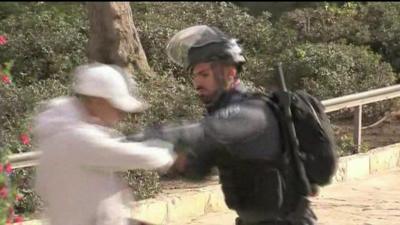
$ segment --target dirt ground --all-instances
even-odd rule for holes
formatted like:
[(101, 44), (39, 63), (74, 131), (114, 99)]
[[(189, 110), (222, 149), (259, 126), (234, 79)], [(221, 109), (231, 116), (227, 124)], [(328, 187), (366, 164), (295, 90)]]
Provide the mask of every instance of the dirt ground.
[[(314, 211), (319, 219), (318, 225), (396, 225), (400, 224), (400, 170), (396, 170), (375, 175), (362, 180), (355, 180), (331, 185), (323, 188), (319, 196), (311, 199)], [(223, 211), (215, 213), (209, 213), (186, 224), (187, 225), (232, 225), (236, 215), (233, 211)]]
[[(387, 119), (375, 126), (367, 129), (362, 129), (362, 142), (367, 145), (368, 149), (372, 149), (378, 147), (384, 146), (400, 142), (400, 113), (391, 113)], [(161, 179), (161, 184), (163, 192), (174, 192), (174, 190), (191, 189), (189, 188), (203, 187), (208, 185), (217, 183), (219, 178), (215, 176), (210, 178), (204, 182), (198, 183), (188, 182), (181, 179)], [(332, 123), (336, 130), (338, 130), (339, 135), (345, 135), (353, 136), (353, 122), (350, 120), (346, 121), (340, 121), (342, 122), (333, 121)]]
[[(362, 142), (368, 145), (369, 150), (370, 149), (400, 142), (400, 112), (393, 112), (381, 123), (373, 127), (362, 130)], [(349, 120), (350, 121), (334, 122), (332, 123), (334, 127), (338, 127), (340, 130), (340, 134), (349, 134), (352, 138), (353, 132), (353, 122)]]

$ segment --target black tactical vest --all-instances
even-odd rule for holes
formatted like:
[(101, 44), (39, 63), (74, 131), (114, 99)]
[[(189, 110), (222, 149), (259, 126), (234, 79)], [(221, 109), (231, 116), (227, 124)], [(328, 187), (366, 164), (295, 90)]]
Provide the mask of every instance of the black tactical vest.
[[(258, 212), (276, 217), (283, 217), (295, 208), (295, 202), (301, 197), (296, 194), (296, 189), (291, 177), (293, 174), (290, 168), (287, 164), (290, 163), (283, 155), (278, 155), (272, 158), (268, 151), (276, 150), (281, 148), (280, 140), (273, 140), (269, 136), (272, 132), (279, 133), (278, 125), (275, 129), (271, 130), (271, 127), (267, 127), (265, 131), (260, 135), (250, 140), (246, 140), (241, 143), (236, 143), (232, 145), (227, 144), (224, 149), (220, 150), (217, 155), (216, 163), (219, 170), (220, 180), (226, 203), (228, 207), (236, 211), (240, 216), (240, 212)], [(251, 99), (249, 95), (244, 93), (233, 93), (233, 96), (224, 96), (218, 107), (214, 107), (213, 110), (209, 110), (210, 115), (219, 108), (239, 103), (241, 107), (260, 104), (259, 110), (263, 110), (272, 115), (267, 118), (272, 121), (276, 119), (271, 117), (273, 115), (261, 100)]]

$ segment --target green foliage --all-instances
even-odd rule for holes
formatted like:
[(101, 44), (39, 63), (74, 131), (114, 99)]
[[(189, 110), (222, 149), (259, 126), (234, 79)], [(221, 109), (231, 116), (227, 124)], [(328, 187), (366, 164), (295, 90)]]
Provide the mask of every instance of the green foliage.
[[(54, 97), (67, 94), (68, 90), (67, 86), (69, 78), (66, 74), (74, 67), (85, 62), (85, 48), (88, 25), (82, 7), (70, 7), (63, 5), (51, 5), (40, 3), (9, 3), (19, 5), (14, 10), (6, 16), (2, 17), (0, 31), (7, 36), (8, 42), (6, 46), (0, 46), (0, 62), (13, 58), (14, 66), (6, 71), (13, 82), (0, 88), (0, 106), (2, 110), (0, 116), (0, 142), (4, 144), (3, 148), (9, 152), (16, 153), (31, 151), (32, 145), (21, 143), (21, 134), (31, 136), (31, 119), (35, 107), (40, 101), (47, 100)], [(15, 205), (16, 212), (21, 213), (33, 212), (41, 203), (37, 195), (31, 190), (33, 174), (32, 169), (20, 169), (15, 172), (13, 179), (17, 186), (17, 190), (25, 197)], [(4, 5), (1, 5), (0, 10), (4, 9)]]
[(37, 104), (42, 101), (50, 99), (57, 96), (68, 94), (68, 88), (58, 80), (53, 80), (49, 79), (47, 80), (39, 81), (31, 85), (20, 87), (13, 85), (8, 85), (0, 89), (0, 94), (3, 98), (0, 98), (0, 107), (3, 111), (0, 115), (0, 121), (2, 133), (1, 134), (0, 139), (11, 152), (16, 153), (30, 151), (30, 146), (23, 145), (18, 138), (22, 133), (29, 133), (31, 126), (31, 117)]
[(159, 176), (156, 172), (143, 170), (137, 170), (133, 171), (129, 171), (123, 175), (124, 180), (127, 182), (130, 187), (132, 187), (133, 193), (135, 199), (138, 200), (154, 197), (155, 195), (161, 191), (161, 187), (159, 181)]
[[(285, 51), (276, 59), (283, 62), (286, 78), (289, 86), (291, 90), (303, 89), (323, 100), (341, 96), (383, 87), (395, 84), (396, 75), (389, 64), (381, 61), (381, 56), (374, 53), (366, 47), (360, 47), (351, 45), (333, 44), (302, 44)], [(392, 107), (394, 101), (370, 104), (364, 107), (363, 114), (366, 121), (375, 119), (383, 114)], [(334, 116), (347, 117), (352, 114), (336, 114)], [(349, 112), (345, 109), (344, 112)]]
[(328, 43), (332, 42), (344, 44), (365, 45), (370, 46), (373, 51), (377, 53), (382, 54), (383, 58), (393, 66), (396, 72), (400, 71), (399, 39), (398, 34), (400, 30), (400, 4), (397, 2), (371, 2), (364, 4), (353, 2), (349, 2), (340, 6), (327, 3), (323, 6), (315, 8), (304, 8), (285, 13), (280, 19), (276, 26), (277, 34), (274, 40), (279, 43), (272, 48), (276, 53), (286, 48), (290, 48), (300, 43), (305, 43), (309, 42), (318, 43)]
[(27, 10), (23, 13), (9, 15), (6, 19), (1, 20), (0, 32), (6, 35), (9, 38), (8, 47), (2, 50), (0, 54), (0, 61), (14, 59), (15, 65), (12, 72), (14, 76), (14, 82), (24, 84), (31, 84), (36, 81), (50, 78), (55, 79), (67, 80), (65, 73), (70, 71), (73, 67), (85, 61), (85, 45), (87, 41), (87, 34), (88, 24), (85, 17), (83, 8), (79, 7), (75, 7), (68, 10), (54, 10), (53, 7), (46, 7), (41, 4), (32, 4), (24, 8)]
[(10, 16), (10, 15), (14, 15), (22, 13), (25, 9), (25, 5), (17, 2), (2, 2), (0, 5), (0, 20), (2, 20)]
[(284, 62), (286, 74), (291, 89), (304, 89), (322, 99), (327, 99), (344, 95), (365, 91), (376, 88), (388, 86), (394, 84), (396, 76), (393, 72), (390, 64), (381, 61), (381, 57), (365, 47), (360, 47), (351, 45), (331, 44), (303, 44), (286, 50), (276, 59)]
[(38, 195), (32, 190), (34, 183), (35, 168), (26, 168), (24, 169), (16, 169), (12, 177), (13, 182), (15, 183), (18, 191), (23, 198), (19, 201), (15, 203), (14, 207), (16, 214), (24, 214), (26, 218), (32, 213), (43, 209), (44, 205), (42, 201)]
[(246, 57), (248, 57), (252, 66), (246, 66), (245, 70), (243, 74), (243, 78), (253, 80), (257, 80), (256, 76), (266, 72), (267, 70), (263, 56), (266, 52), (272, 35), (272, 28), (269, 19), (270, 15), (266, 12), (261, 16), (257, 18), (249, 15), (246, 11), (230, 3), (222, 2), (161, 2), (136, 2), (131, 4), (135, 23), (137, 27), (142, 44), (148, 58), (150, 66), (158, 73), (172, 75), (176, 77), (185, 77), (185, 72), (180, 68), (172, 64), (166, 57), (165, 49), (168, 39), (180, 30), (194, 25), (205, 24), (218, 27), (225, 32), (242, 41), (242, 44), (246, 50)]
[(363, 143), (361, 145), (359, 152), (357, 152), (356, 146), (354, 144), (354, 140), (350, 135), (346, 134), (341, 134), (343, 135), (337, 135), (337, 137), (338, 137), (336, 141), (337, 143), (337, 147), (338, 155), (341, 156), (346, 156), (351, 155), (356, 153), (363, 153), (367, 152), (369, 150), (369, 146), (367, 144)]
[(9, 176), (10, 176), (6, 170), (6, 162), (8, 153), (6, 149), (4, 149), (0, 144), (0, 224), (4, 224), (12, 218), (12, 214), (10, 214), (10, 209), (13, 209), (14, 200), (16, 195), (16, 191), (14, 186), (10, 181)]
[(278, 19), (284, 12), (292, 11), (299, 8), (314, 7), (316, 7), (323, 4), (323, 2), (318, 2), (308, 1), (304, 2), (300, 1), (284, 2), (275, 2), (271, 1), (267, 2), (263, 1), (255, 2), (242, 1), (233, 2), (233, 3), (239, 6), (248, 8), (251, 15), (259, 15), (266, 11), (270, 12), (272, 15), (271, 19), (274, 21)]
[[(8, 143), (0, 139), (0, 220), (0, 224), (4, 224), (14, 222), (15, 216), (14, 210), (14, 206), (16, 203), (17, 189), (16, 191), (15, 183), (10, 178), (12, 175), (12, 166), (8, 160), (8, 155), (10, 154), (10, 150), (8, 147)], [(0, 87), (0, 91), (7, 88), (11, 84), (11, 80), (9, 71), (13, 63), (6, 63), (6, 67), (0, 67), (0, 74), (1, 78)], [(0, 126), (0, 138), (5, 131)], [(1, 104), (0, 105), (0, 109), (2, 109)]]
[(369, 2), (366, 6), (362, 8), (362, 19), (364, 23), (368, 26), (371, 34), (370, 42), (371, 48), (378, 53), (383, 55), (384, 59), (392, 65), (396, 72), (400, 72), (400, 35), (399, 37), (400, 29), (400, 2)]
[[(13, 83), (7, 85), (3, 85), (0, 89), (0, 107), (2, 111), (0, 115), (0, 143), (5, 143), (2, 147), (2, 152), (5, 151), (12, 153), (18, 153), (31, 151), (32, 146), (29, 138), (31, 135), (31, 121), (34, 109), (40, 102), (58, 96), (68, 94), (68, 88), (58, 80), (48, 79), (39, 81), (27, 86), (20, 87)], [(16, 190), (24, 197), (19, 201), (14, 204), (15, 213), (22, 214), (34, 212), (36, 208), (41, 206), (40, 198), (33, 192), (32, 188), (34, 173), (32, 168), (15, 170), (11, 177), (12, 183), (15, 184)], [(26, 135), (27, 139), (23, 140), (21, 135)]]
[(309, 42), (316, 43), (326, 43), (335, 42), (345, 44), (351, 43), (356, 44), (363, 44), (369, 41), (370, 34), (367, 26), (359, 20), (359, 9), (361, 6), (357, 3), (350, 3), (343, 6), (338, 6), (335, 4), (326, 3), (325, 6), (321, 6), (316, 8), (306, 8), (298, 9), (285, 13), (280, 19), (276, 26), (278, 33), (276, 37), (278, 42), (283, 32), (289, 32), (290, 35), (284, 35), (285, 39), (280, 39), (280, 42), (285, 43), (290, 40), (289, 45), (278, 45), (276, 51), (283, 50), (283, 48), (290, 48), (297, 44)]

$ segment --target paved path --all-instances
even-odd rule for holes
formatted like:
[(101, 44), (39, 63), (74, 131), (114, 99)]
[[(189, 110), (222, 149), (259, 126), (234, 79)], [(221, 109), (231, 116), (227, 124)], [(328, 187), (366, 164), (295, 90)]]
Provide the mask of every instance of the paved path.
[[(388, 172), (371, 176), (364, 180), (352, 181), (341, 183), (331, 185), (323, 189), (318, 197), (312, 199), (315, 211), (319, 219), (319, 225), (400, 225), (400, 169)], [(217, 213), (210, 213), (194, 220), (186, 225), (232, 225), (236, 215), (231, 210)]]

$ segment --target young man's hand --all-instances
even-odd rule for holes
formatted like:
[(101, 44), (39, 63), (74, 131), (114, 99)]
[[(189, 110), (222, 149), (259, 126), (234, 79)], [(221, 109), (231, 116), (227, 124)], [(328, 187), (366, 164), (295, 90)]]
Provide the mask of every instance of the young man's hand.
[(186, 170), (185, 169), (187, 162), (187, 157), (185, 153), (178, 153), (174, 163), (173, 164), (170, 169), (170, 172), (168, 173), (182, 173)]

